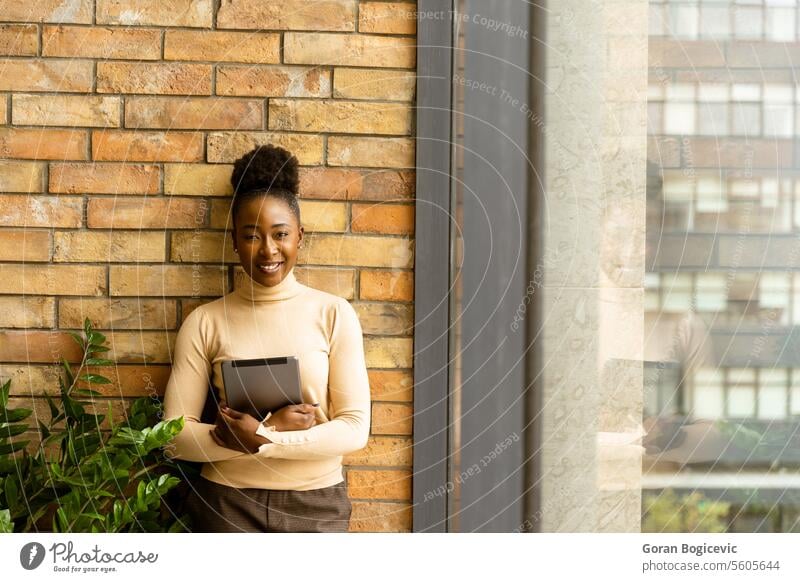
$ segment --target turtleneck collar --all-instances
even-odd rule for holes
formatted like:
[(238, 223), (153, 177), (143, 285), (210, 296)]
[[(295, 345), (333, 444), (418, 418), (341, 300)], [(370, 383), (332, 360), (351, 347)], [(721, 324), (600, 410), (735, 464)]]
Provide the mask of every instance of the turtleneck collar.
[(239, 297), (252, 302), (263, 302), (278, 301), (288, 299), (297, 295), (303, 290), (303, 285), (296, 280), (293, 267), (283, 280), (278, 284), (274, 286), (266, 286), (257, 282), (244, 272), (240, 272), (238, 283), (235, 292)]

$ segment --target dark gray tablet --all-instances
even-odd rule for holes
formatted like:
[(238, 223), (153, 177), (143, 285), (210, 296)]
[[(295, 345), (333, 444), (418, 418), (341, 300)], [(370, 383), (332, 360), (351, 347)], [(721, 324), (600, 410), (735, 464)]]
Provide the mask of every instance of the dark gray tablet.
[(303, 403), (298, 358), (291, 356), (287, 357), (224, 361), (222, 365), (222, 372), (227, 404), (228, 407), (241, 412), (246, 412), (261, 421), (270, 412), (274, 412), (287, 405)]

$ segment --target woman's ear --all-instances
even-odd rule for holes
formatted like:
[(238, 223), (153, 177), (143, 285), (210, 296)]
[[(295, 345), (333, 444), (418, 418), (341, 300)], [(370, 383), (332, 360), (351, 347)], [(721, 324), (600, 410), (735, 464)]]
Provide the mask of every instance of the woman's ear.
[(298, 248), (302, 248), (302, 243), (304, 235), (304, 230), (303, 226), (299, 227), (298, 247)]

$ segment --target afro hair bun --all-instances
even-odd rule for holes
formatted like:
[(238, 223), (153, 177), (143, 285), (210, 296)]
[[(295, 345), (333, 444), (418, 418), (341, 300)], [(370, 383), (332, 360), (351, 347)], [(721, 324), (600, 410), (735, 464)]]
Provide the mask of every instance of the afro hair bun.
[(290, 152), (281, 147), (269, 144), (258, 146), (235, 161), (231, 179), (235, 194), (251, 191), (268, 190), (276, 189), (288, 191), (297, 196), (299, 190), (298, 161)]

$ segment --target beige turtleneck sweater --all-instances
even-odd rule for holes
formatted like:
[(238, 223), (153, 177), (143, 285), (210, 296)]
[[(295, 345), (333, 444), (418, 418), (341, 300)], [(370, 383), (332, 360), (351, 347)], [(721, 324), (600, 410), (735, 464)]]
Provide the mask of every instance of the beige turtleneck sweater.
[[(172, 368), (164, 400), (165, 420), (184, 416), (185, 427), (164, 452), (173, 458), (203, 462), (202, 476), (217, 483), (238, 488), (310, 490), (330, 486), (343, 481), (342, 456), (365, 447), (369, 435), (370, 395), (360, 323), (352, 306), (342, 298), (302, 285), (291, 271), (281, 283), (273, 287), (262, 286), (242, 272), (242, 283), (231, 293), (195, 309), (184, 321), (177, 335)], [(316, 413), (316, 425), (306, 430), (269, 433), (272, 444), (263, 445), (254, 455), (218, 446), (209, 434), (215, 425), (200, 423), (210, 378), (225, 400), (221, 369), (222, 360), (296, 356), (299, 360), (304, 403), (320, 403)]]

